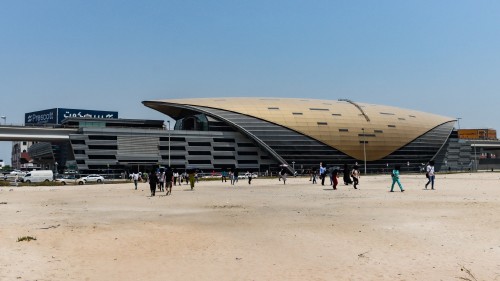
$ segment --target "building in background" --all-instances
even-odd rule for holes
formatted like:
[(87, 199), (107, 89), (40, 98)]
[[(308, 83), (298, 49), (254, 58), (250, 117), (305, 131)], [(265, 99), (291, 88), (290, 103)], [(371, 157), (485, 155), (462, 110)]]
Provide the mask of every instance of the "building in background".
[(41, 169), (43, 168), (40, 164), (34, 163), (32, 158), (29, 155), (28, 151), (29, 147), (36, 143), (36, 141), (12, 141), (11, 164), (12, 168), (18, 170), (28, 170)]
[[(326, 100), (287, 98), (201, 98), (199, 99), (181, 99), (144, 101), (143, 104), (167, 115), (176, 120), (175, 130), (185, 130), (203, 133), (218, 131), (231, 131), (249, 140), (259, 150), (258, 155), (262, 155), (273, 162), (271, 169), (279, 169), (280, 164), (286, 165), (291, 172), (298, 169), (305, 170), (317, 168), (320, 162), (330, 165), (341, 166), (345, 164), (351, 166), (357, 163), (363, 172), (366, 162), (366, 170), (373, 173), (382, 172), (399, 164), (407, 171), (419, 171), (420, 167), (437, 155), (448, 139), (454, 127), (456, 119), (433, 114), (387, 106), (353, 102), (349, 100)], [(268, 167), (266, 162), (262, 167), (263, 158), (249, 158), (240, 145), (227, 145), (227, 159), (225, 163), (246, 169), (250, 168), (264, 170)], [(214, 153), (201, 158), (205, 161), (197, 165), (215, 168), (221, 162), (216, 153), (220, 148), (217, 143), (205, 143), (206, 150)]]
[(492, 129), (458, 129), (458, 137), (459, 139), (478, 140), (496, 140), (497, 138), (496, 130)]
[[(63, 157), (60, 151), (67, 149), (67, 142), (59, 142), (41, 143), (29, 141), (16, 141), (12, 143), (11, 161), (13, 169), (27, 170), (50, 169), (53, 165), (54, 162), (61, 161), (60, 157)], [(25, 113), (25, 126), (60, 126), (64, 119), (72, 117), (102, 119), (118, 118), (118, 112), (114, 111), (91, 110), (85, 109), (55, 108), (32, 112)], [(41, 157), (33, 157), (28, 153), (33, 144), (35, 144), (40, 147), (44, 147), (51, 150), (53, 155), (48, 159)], [(48, 150), (43, 153), (47, 154)]]
[[(420, 172), (429, 160), (435, 160), (436, 170), (457, 171), (487, 169), (500, 169), (500, 159), (496, 158), (500, 145), (500, 141), (493, 139), (462, 139), (454, 128), (455, 119), (428, 113), (380, 105), (359, 103), (348, 100), (327, 100), (272, 98), (219, 98), (215, 99), (190, 99), (143, 101), (144, 105), (161, 112), (175, 120), (172, 124), (161, 120), (79, 117), (68, 117), (52, 127), (32, 125), (20, 128), (3, 128), (3, 136), (39, 141), (28, 148), (29, 157), (46, 169), (52, 169), (58, 172), (76, 170), (82, 174), (100, 174), (116, 178), (127, 172), (146, 171), (161, 166), (170, 166), (177, 169), (195, 168), (210, 173), (236, 168), (261, 173), (279, 171), (283, 166), (291, 172), (303, 173), (309, 170), (318, 168), (321, 161), (328, 166), (358, 165), (363, 172), (365, 164), (367, 173), (386, 173), (395, 165), (400, 165), (405, 172)], [(44, 121), (51, 118), (35, 117)]]

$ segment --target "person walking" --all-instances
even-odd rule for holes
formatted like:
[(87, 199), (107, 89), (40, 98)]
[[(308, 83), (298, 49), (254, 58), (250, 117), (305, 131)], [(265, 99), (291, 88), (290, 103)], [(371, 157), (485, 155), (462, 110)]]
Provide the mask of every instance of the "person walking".
[(165, 185), (166, 195), (170, 195), (172, 191), (172, 185), (174, 178), (172, 169), (169, 167), (165, 173), (164, 175), (165, 177)]
[(193, 169), (189, 170), (188, 175), (188, 176), (191, 189), (192, 190), (194, 189), (195, 183), (195, 171), (196, 170)]
[(224, 170), (222, 170), (221, 174), (222, 182), (227, 182), (227, 172), (224, 168)]
[(343, 172), (343, 176), (344, 184), (347, 185), (351, 184), (352, 183), (350, 175), (351, 175), (351, 171), (349, 169), (347, 164), (344, 164)]
[(428, 185), (431, 184), (431, 189), (434, 190), (435, 171), (434, 166), (434, 161), (431, 160), (427, 166), (426, 169), (426, 175), (428, 179), (428, 181), (425, 185), (425, 189), (427, 189)]
[(280, 177), (283, 179), (283, 183), (286, 184), (287, 174), (285, 170), (286, 169), (282, 169), (280, 173)]
[(327, 169), (327, 173), (329, 177), (330, 181), (330, 184), (328, 185), (333, 185), (333, 175), (334, 177), (333, 173), (334, 167), (331, 167)]
[(316, 169), (312, 169), (311, 175), (312, 177), (312, 184), (316, 184), (317, 183), (316, 179), (317, 177), (317, 173)]
[(158, 178), (154, 170), (151, 170), (151, 171), (148, 178), (150, 187), (151, 195), (151, 197), (155, 196), (155, 192), (157, 187), (158, 181), (159, 183)]
[(173, 174), (173, 184), (176, 185), (177, 183), (177, 181), (179, 177), (179, 174), (176, 169), (175, 171), (174, 169)]
[(245, 173), (245, 177), (249, 178), (248, 179), (248, 183), (250, 186), (252, 178), (252, 174), (248, 171)]
[(333, 184), (333, 190), (337, 190), (338, 181), (338, 177), (339, 171), (336, 167), (334, 167), (332, 172)]
[(238, 179), (239, 173), (238, 169), (235, 168), (233, 172), (233, 176), (232, 183), (233, 185), (238, 182)]
[(165, 176), (165, 172), (161, 169), (157, 175), (158, 176), (159, 186), (159, 191), (163, 192), (164, 190)]
[(139, 174), (134, 172), (132, 175), (133, 183), (134, 181), (135, 190), (137, 190), (138, 184), (138, 180), (139, 182), (140, 178)]
[(324, 185), (324, 183), (326, 176), (326, 168), (322, 165), (324, 164), (320, 163), (320, 167), (319, 170), (320, 174), (321, 184)]
[(357, 185), (359, 185), (359, 180), (360, 176), (359, 167), (356, 165), (355, 165), (351, 173), (352, 178), (354, 183), (353, 184), (354, 189), (357, 189)]
[(392, 175), (391, 173), (392, 179), (392, 183), (390, 192), (394, 192), (393, 190), (395, 183), (397, 183), (402, 193), (403, 191), (404, 193), (404, 189), (401, 183), (399, 178), (400, 174), (400, 166), (398, 165), (397, 164), (393, 170), (392, 171)]

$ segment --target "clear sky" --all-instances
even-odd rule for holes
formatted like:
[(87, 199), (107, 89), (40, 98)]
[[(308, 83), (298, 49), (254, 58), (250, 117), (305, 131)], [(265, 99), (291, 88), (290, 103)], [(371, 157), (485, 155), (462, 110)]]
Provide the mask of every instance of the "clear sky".
[[(460, 118), (460, 128), (500, 128), (500, 1), (399, 1), (257, 1), (220, 0), (214, 1), (87, 1), (34, 1), (0, 0), (0, 116), (6, 116), (6, 123), (23, 124), (24, 113), (56, 107), (118, 111), (121, 118), (166, 119), (163, 115), (141, 105), (142, 100), (191, 97), (228, 97), (232, 96), (299, 97), (326, 99), (348, 98), (355, 101), (388, 105)], [(0, 158), (10, 165), (11, 142), (2, 142), (0, 146)]]

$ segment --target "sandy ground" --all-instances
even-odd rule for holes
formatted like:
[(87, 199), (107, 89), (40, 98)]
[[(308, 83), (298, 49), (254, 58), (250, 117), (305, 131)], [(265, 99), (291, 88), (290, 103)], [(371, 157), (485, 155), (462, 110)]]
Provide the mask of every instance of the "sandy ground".
[[(500, 173), (494, 173), (437, 175), (435, 191), (424, 190), (425, 177), (421, 175), (402, 175), (406, 192), (388, 193), (390, 176), (362, 176), (359, 190), (341, 185), (336, 192), (326, 186), (314, 185), (306, 178), (289, 178), (285, 186), (276, 179), (255, 179), (250, 186), (242, 179), (235, 187), (217, 182), (200, 182), (192, 192), (186, 185), (174, 187), (173, 195), (150, 197), (148, 184), (143, 183), (138, 190), (133, 190), (133, 184), (117, 184), (53, 187), (0, 187), (0, 280), (456, 280), (463, 278), (474, 280), (467, 270), (478, 280), (500, 280)], [(36, 236), (36, 241), (16, 242), (22, 236)]]

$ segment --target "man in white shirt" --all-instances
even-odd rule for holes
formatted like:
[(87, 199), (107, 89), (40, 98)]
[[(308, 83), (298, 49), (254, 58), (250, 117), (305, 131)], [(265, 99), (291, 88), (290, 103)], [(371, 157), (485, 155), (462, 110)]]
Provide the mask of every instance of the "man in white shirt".
[(427, 187), (431, 182), (431, 189), (434, 190), (434, 184), (435, 174), (434, 165), (434, 161), (430, 161), (426, 168), (426, 176), (428, 177), (428, 181), (425, 185), (425, 189), (427, 189)]
[(135, 188), (136, 191), (137, 189), (137, 185), (139, 178), (139, 174), (134, 172), (132, 175), (132, 178), (134, 182)]

